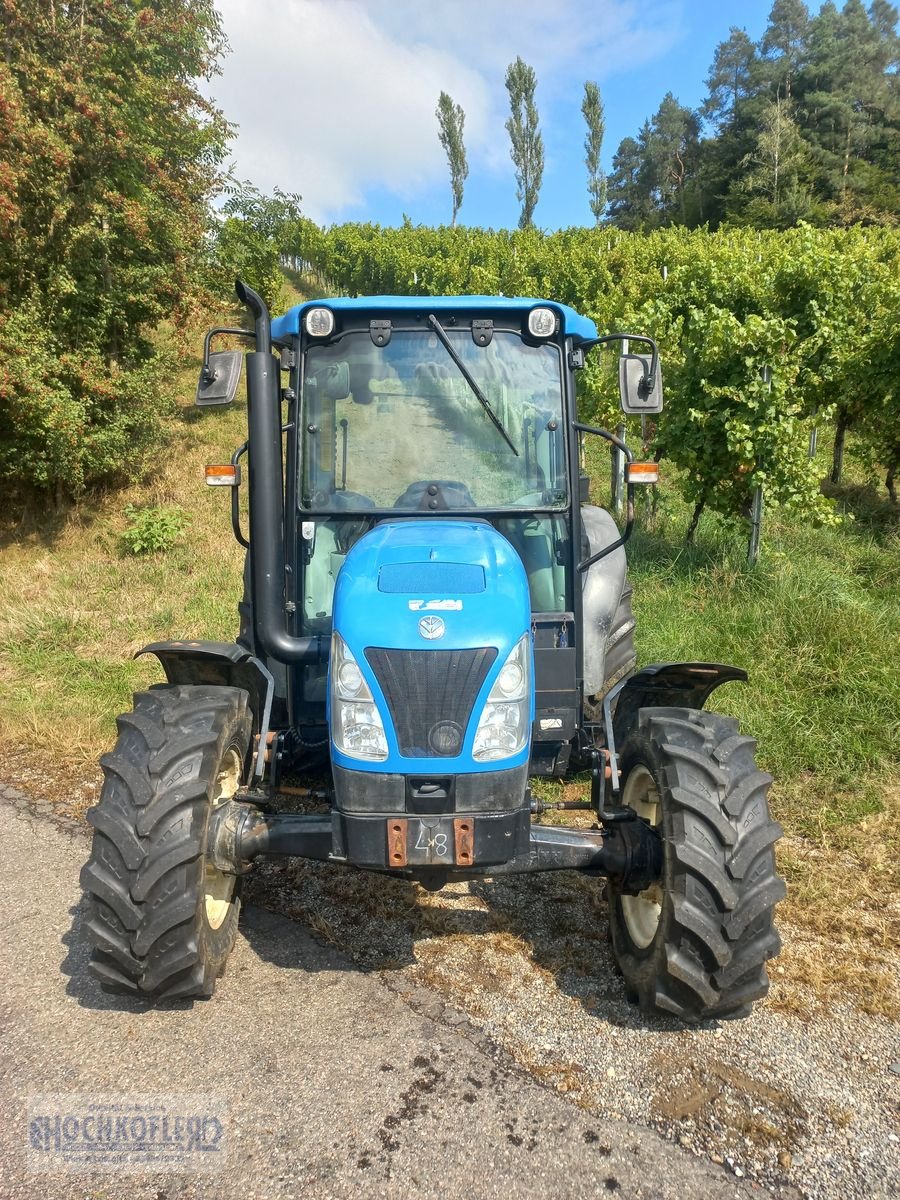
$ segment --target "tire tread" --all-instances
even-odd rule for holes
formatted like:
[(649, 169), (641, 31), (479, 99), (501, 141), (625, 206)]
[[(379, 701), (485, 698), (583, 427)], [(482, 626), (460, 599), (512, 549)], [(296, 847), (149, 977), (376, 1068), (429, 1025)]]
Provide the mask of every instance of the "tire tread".
[(785, 895), (785, 884), (776, 871), (773, 848), (782, 829), (769, 815), (766, 796), (772, 778), (757, 768), (754, 757), (755, 740), (740, 734), (735, 720), (702, 710), (647, 708), (640, 710), (636, 729), (623, 750), (623, 762), (634, 753), (659, 763), (664, 788), (663, 827), (667, 847), (666, 888), (660, 931), (651, 950), (642, 955), (629, 944), (615, 893), (611, 893), (611, 928), (614, 952), (627, 987), (636, 993), (643, 1011), (671, 1013), (687, 1021), (743, 1015), (768, 990), (765, 962), (779, 953), (781, 943), (773, 921), (773, 908)]
[(92, 949), (91, 971), (106, 990), (163, 998), (209, 997), (236, 935), (237, 897), (214, 954), (198, 934), (203, 884), (203, 865), (211, 789), (224, 752), (236, 739), (245, 751), (251, 733), (247, 694), (239, 689), (213, 685), (159, 685), (135, 695), (133, 711), (118, 717), (119, 738), (113, 750), (101, 759), (105, 780), (99, 803), (87, 813), (95, 832), (91, 855), (80, 876), (88, 900), (83, 932)]

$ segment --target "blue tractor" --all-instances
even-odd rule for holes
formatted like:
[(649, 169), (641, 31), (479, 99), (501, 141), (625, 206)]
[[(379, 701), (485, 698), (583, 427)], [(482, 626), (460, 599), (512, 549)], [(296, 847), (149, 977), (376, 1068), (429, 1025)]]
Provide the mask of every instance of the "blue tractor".
[[(238, 296), (254, 316), (253, 332), (216, 329), (207, 334), (197, 404), (228, 404), (246, 368), (249, 436), (227, 465), (207, 469), (208, 482), (231, 487), (233, 532), (247, 552), (239, 638), (234, 643), (166, 642), (144, 647), (161, 662), (167, 682), (138, 695), (103, 766), (106, 784), (92, 813), (93, 849), (82, 874), (94, 973), (104, 988), (160, 999), (210, 996), (236, 937), (241, 878), (260, 854), (297, 856), (393, 874), (437, 890), (449, 880), (548, 870), (575, 870), (606, 880), (612, 949), (629, 995), (646, 1011), (673, 1014), (688, 1021), (745, 1014), (767, 990), (766, 961), (780, 949), (772, 912), (784, 893), (772, 852), (780, 831), (766, 807), (769, 778), (755, 767), (753, 741), (703, 705), (718, 685), (747, 677), (741, 669), (710, 663), (660, 663), (637, 670), (624, 546), (632, 529), (634, 484), (654, 477), (653, 464), (635, 464), (623, 441), (576, 418), (576, 378), (590, 350), (623, 342), (556, 301), (484, 296), (344, 298), (303, 303), (273, 321), (255, 291), (238, 282)], [(541, 825), (528, 779), (590, 770), (592, 829)], [(607, 512), (590, 504), (581, 448), (587, 437), (606, 438), (626, 461), (627, 520), (622, 532)], [(656, 414), (662, 406), (661, 366), (652, 339), (630, 334), (618, 361), (620, 399), (626, 413)], [(307, 794), (328, 811), (296, 811), (297, 775), (323, 769), (329, 785)], [(228, 332), (252, 340), (252, 352), (211, 351), (212, 338)], [(249, 510), (245, 534), (238, 499), (246, 457)]]

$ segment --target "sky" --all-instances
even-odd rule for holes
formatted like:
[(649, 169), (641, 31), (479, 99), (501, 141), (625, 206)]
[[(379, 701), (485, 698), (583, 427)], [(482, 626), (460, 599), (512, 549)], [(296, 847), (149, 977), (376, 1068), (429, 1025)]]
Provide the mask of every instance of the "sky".
[(705, 83), (717, 44), (727, 38), (730, 26), (744, 27), (754, 41), (764, 31), (770, 0), (216, 0), (231, 48), (221, 72), (206, 88), (238, 130), (232, 148), (234, 173), (268, 193), (276, 186), (302, 195), (302, 211), (317, 222), (368, 221), (398, 226), (406, 214), (414, 223), (439, 224), (451, 219), (449, 172), (438, 137), (435, 107), (443, 89), (465, 110), (465, 139), (469, 168), (459, 223), (500, 228), (516, 225), (520, 208), (504, 122), (510, 113), (504, 79), (507, 66), (519, 55), (536, 70), (538, 107), (545, 149), (545, 170), (534, 222), (544, 229), (590, 224), (583, 145), (585, 128), (580, 110), (585, 79), (598, 82), (607, 115), (602, 160), (606, 171), (621, 139), (635, 135), (669, 90), (682, 103), (696, 108), (706, 95)]

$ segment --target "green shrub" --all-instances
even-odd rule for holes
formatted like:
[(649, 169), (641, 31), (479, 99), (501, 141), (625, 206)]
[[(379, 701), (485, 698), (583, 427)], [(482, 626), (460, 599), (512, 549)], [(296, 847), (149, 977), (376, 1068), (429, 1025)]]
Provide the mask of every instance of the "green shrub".
[(138, 363), (108, 364), (99, 353), (85, 346), (64, 353), (47, 333), (47, 316), (39, 303), (30, 300), (0, 315), (0, 480), (13, 488), (29, 488), (51, 493), (59, 501), (65, 496), (75, 496), (104, 480), (132, 479), (138, 476), (148, 451), (160, 441), (163, 415), (172, 407), (172, 362), (166, 354), (154, 354)]
[(187, 527), (189, 519), (184, 509), (177, 505), (140, 507), (130, 504), (123, 510), (130, 523), (121, 535), (121, 542), (126, 554), (139, 555), (168, 551), (180, 540)]

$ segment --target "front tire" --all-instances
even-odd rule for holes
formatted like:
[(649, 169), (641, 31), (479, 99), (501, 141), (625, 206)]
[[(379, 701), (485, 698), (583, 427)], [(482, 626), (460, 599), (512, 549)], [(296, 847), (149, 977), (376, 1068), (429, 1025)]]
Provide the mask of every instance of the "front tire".
[(778, 953), (781, 944), (773, 922), (774, 905), (785, 896), (784, 882), (776, 873), (773, 846), (783, 831), (768, 815), (767, 792), (772, 778), (756, 768), (753, 739), (739, 735), (736, 721), (713, 713), (681, 708), (643, 708), (621, 752), (624, 803), (659, 830), (663, 845), (663, 870), (661, 880), (636, 897), (608, 888), (610, 929), (613, 952), (627, 988), (645, 1013), (671, 1013), (686, 1021), (748, 1015), (753, 1002), (768, 992), (765, 962)]
[(92, 948), (91, 971), (105, 990), (163, 999), (211, 996), (235, 941), (240, 904), (238, 878), (216, 870), (206, 856), (207, 829), (213, 808), (233, 796), (244, 773), (252, 726), (247, 693), (230, 687), (161, 685), (134, 697), (134, 710), (118, 719), (119, 738), (112, 752), (101, 759), (105, 780), (99, 803), (87, 815), (95, 830), (90, 858), (80, 880), (88, 901), (84, 932)]

